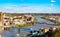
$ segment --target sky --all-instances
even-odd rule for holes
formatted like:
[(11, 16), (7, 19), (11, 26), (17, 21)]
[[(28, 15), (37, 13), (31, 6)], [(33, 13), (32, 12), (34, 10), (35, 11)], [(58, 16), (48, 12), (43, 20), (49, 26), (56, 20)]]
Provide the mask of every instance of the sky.
[(0, 12), (9, 13), (60, 13), (60, 0), (0, 0)]

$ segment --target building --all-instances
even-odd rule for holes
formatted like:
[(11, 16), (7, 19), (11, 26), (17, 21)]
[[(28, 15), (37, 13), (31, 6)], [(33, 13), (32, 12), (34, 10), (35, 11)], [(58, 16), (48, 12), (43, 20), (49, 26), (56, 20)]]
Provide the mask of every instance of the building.
[(4, 30), (3, 25), (4, 27), (3, 21), (4, 23), (3, 16), (4, 15), (1, 11), (0, 13), (0, 31)]
[(0, 26), (4, 26), (3, 23), (4, 22), (3, 17), (4, 15), (1, 11), (0, 13)]

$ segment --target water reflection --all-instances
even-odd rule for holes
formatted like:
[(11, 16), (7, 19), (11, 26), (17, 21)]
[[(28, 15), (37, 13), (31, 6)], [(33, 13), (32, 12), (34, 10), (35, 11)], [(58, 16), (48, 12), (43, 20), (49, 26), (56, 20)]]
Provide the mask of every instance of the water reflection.
[[(39, 22), (34, 25), (35, 26), (30, 26), (22, 28), (18, 27), (20, 28), (16, 27), (16, 28), (9, 27), (11, 28), (4, 28), (6, 29), (2, 32), (4, 37), (18, 37), (16, 36), (17, 34), (22, 36), (25, 35), (29, 34), (30, 30), (31, 27), (33, 31), (34, 30), (39, 30), (41, 28), (47, 28), (52, 27), (56, 24), (52, 22), (41, 18), (40, 16), (35, 16), (35, 18), (37, 18)], [(49, 24), (51, 25), (46, 25)]]

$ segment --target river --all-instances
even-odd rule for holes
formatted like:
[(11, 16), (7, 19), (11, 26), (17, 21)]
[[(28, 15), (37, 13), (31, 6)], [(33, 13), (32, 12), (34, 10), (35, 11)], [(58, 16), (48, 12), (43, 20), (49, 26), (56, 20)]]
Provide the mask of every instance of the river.
[[(29, 33), (31, 28), (33, 29), (31, 30), (39, 30), (41, 28), (47, 28), (52, 27), (56, 24), (55, 23), (41, 18), (41, 16), (33, 16), (38, 19), (39, 22), (34, 25), (35, 26), (31, 26), (20, 28), (12, 28), (12, 26), (9, 30), (11, 31), (8, 31), (4, 30), (2, 34), (5, 36), (3, 37), (17, 37), (16, 34), (23, 33)], [(18, 32), (18, 30), (19, 30), (19, 31)]]

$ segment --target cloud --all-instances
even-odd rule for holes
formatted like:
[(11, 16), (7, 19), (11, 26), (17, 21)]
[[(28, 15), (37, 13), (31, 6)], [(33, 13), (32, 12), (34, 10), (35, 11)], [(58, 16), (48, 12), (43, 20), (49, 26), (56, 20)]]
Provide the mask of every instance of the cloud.
[(51, 2), (57, 2), (55, 0), (51, 0)]
[(47, 6), (43, 6), (35, 5), (37, 6), (29, 5), (31, 6), (25, 5), (9, 5), (11, 4), (4, 6), (5, 5), (0, 6), (0, 11), (8, 13), (60, 13), (59, 9), (60, 11), (60, 8), (57, 8), (53, 7), (55, 8)]

